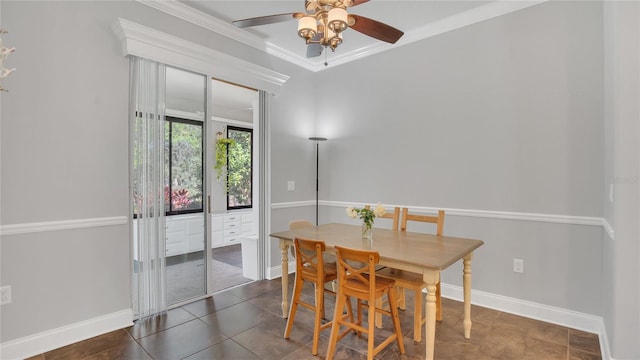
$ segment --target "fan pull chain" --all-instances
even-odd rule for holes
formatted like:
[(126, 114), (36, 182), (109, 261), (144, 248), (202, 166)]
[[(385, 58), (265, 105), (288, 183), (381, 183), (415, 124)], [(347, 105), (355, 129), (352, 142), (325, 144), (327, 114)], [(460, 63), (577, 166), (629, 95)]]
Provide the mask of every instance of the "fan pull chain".
[(328, 51), (326, 51), (326, 48), (324, 52), (325, 58), (324, 65), (325, 67), (328, 66), (328, 61), (327, 59), (328, 55)]

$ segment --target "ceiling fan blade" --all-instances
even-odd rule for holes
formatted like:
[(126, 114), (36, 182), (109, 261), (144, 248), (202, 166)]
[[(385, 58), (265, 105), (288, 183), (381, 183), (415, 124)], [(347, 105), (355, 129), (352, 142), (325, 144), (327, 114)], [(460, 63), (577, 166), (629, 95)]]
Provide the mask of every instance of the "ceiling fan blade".
[(351, 7), (356, 6), (367, 2), (370, 0), (353, 0), (351, 5), (349, 6)]
[(301, 13), (287, 13), (283, 14), (280, 14), (264, 16), (244, 19), (232, 21), (232, 24), (240, 28), (255, 26), (263, 25), (281, 22), (288, 21), (299, 17), (305, 14)]
[(323, 36), (323, 34), (322, 33), (318, 33), (310, 40), (314, 43), (307, 44), (307, 58), (309, 58), (316, 57), (321, 55), (323, 50), (323, 46), (319, 43)]
[(349, 14), (349, 27), (368, 36), (390, 43), (396, 43), (403, 35), (405, 33), (386, 24), (359, 15)]
[(307, 52), (306, 57), (309, 58), (317, 57), (321, 55), (323, 50), (323, 47), (319, 44), (309, 44), (307, 48)]

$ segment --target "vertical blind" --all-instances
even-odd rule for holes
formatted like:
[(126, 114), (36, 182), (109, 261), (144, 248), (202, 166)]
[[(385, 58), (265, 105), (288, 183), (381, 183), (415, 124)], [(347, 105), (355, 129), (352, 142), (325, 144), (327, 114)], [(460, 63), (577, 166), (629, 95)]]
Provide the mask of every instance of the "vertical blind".
[(167, 310), (165, 247), (165, 201), (164, 197), (165, 175), (165, 65), (146, 59), (130, 56), (130, 159), (133, 230), (133, 273), (132, 286), (134, 314), (138, 319)]

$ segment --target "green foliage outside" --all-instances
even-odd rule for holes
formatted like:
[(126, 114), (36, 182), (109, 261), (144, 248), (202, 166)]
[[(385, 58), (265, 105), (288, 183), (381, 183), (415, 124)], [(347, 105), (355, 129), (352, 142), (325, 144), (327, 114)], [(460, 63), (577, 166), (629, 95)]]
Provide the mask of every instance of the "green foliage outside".
[[(168, 176), (165, 184), (168, 188), (170, 180), (171, 190), (171, 207), (170, 211), (175, 211), (191, 209), (202, 209), (203, 180), (202, 167), (203, 156), (202, 147), (202, 126), (185, 123), (167, 121), (165, 124), (165, 149), (166, 155), (171, 150), (171, 169), (169, 169), (169, 156), (165, 156), (165, 172)], [(167, 201), (166, 206), (168, 206), (169, 199), (164, 199)], [(169, 149), (169, 144), (171, 140), (171, 149)]]
[[(226, 172), (225, 171), (227, 167), (227, 157), (228, 153), (227, 149), (233, 147), (236, 143), (234, 139), (225, 138), (221, 138), (216, 141), (216, 162), (214, 166), (216, 173), (217, 179), (220, 180)], [(225, 183), (225, 190), (226, 188), (226, 181)]]
[(252, 187), (252, 133), (250, 130), (236, 129), (228, 129), (228, 138), (235, 140), (235, 145), (229, 147), (228, 158), (228, 178), (227, 182), (229, 199), (228, 203), (228, 207), (248, 206), (252, 205), (252, 195), (251, 191)]

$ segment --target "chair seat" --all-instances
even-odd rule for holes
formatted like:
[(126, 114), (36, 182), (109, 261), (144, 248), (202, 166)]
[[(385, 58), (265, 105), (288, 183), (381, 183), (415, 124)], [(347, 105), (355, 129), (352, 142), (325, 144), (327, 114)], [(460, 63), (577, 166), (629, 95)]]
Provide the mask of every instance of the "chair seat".
[[(343, 287), (346, 294), (360, 298), (365, 299), (368, 297), (369, 291), (369, 284), (354, 278), (346, 281)], [(395, 285), (395, 280), (386, 278), (382, 278), (376, 277), (375, 288), (375, 293), (382, 293), (391, 286)], [(367, 279), (369, 279), (369, 274), (362, 274)]]
[(407, 271), (390, 268), (385, 268), (381, 270), (376, 272), (376, 275), (386, 279), (391, 279), (395, 280), (398, 286), (409, 287), (422, 287), (426, 286), (422, 274), (415, 273)]
[[(353, 329), (359, 336), (362, 332), (367, 334), (367, 359), (371, 360), (392, 342), (397, 341), (399, 353), (404, 355), (405, 351), (397, 308), (393, 305), (388, 311), (377, 306), (386, 295), (388, 303), (393, 304), (397, 302), (395, 295), (394, 280), (378, 277), (374, 270), (380, 258), (378, 251), (371, 251), (345, 248), (337, 246), (335, 248), (338, 267), (338, 293), (336, 299), (335, 312), (326, 360), (332, 360), (334, 355), (341, 325), (346, 326), (348, 331)], [(376, 336), (375, 331), (374, 320), (378, 314), (391, 316), (395, 331), (386, 336), (382, 336), (383, 340), (376, 347), (375, 343), (381, 336)], [(357, 321), (340, 316), (345, 305), (350, 306), (352, 297), (357, 299)], [(363, 316), (363, 309), (367, 309), (367, 316), (366, 327)]]
[[(335, 280), (337, 277), (337, 271), (336, 262), (330, 263), (324, 263), (324, 277), (323, 282), (327, 282)], [(306, 280), (310, 281), (314, 281), (317, 275), (316, 269), (311, 268), (307, 267), (303, 267), (301, 276)]]

